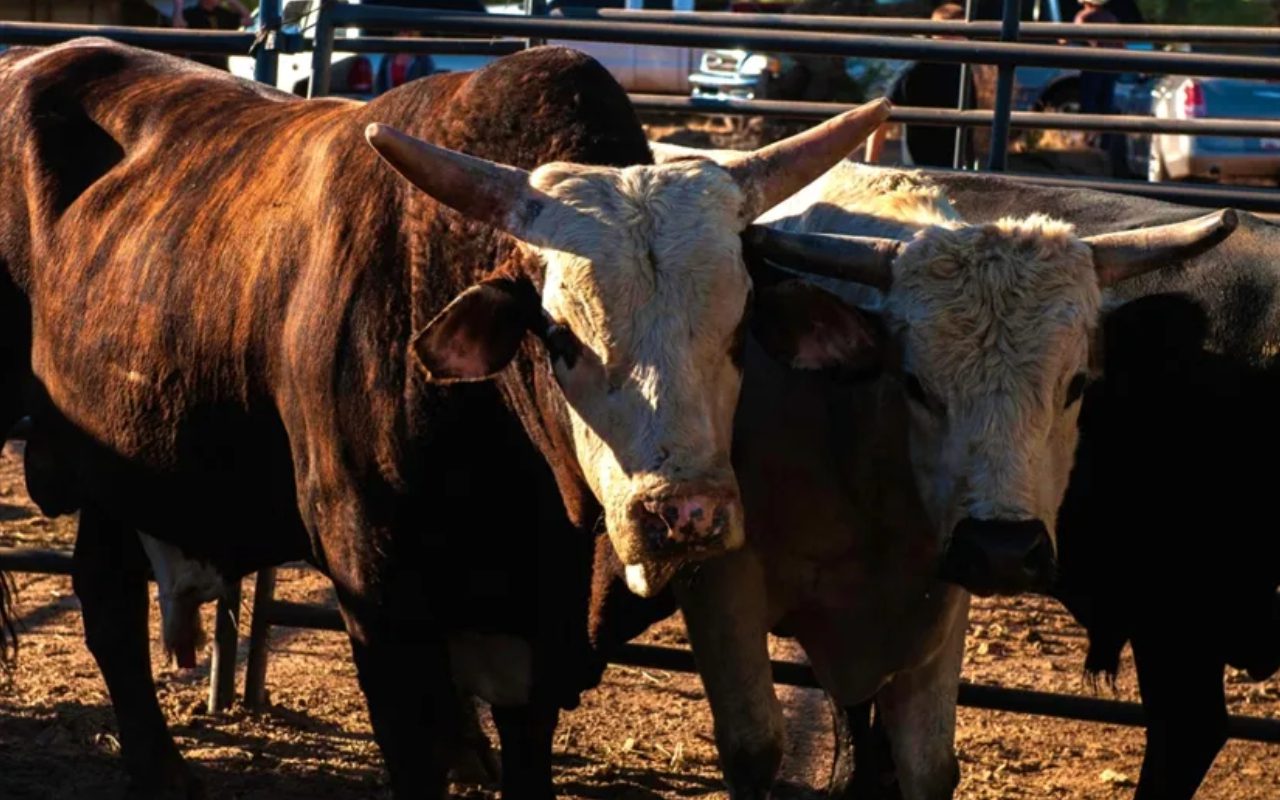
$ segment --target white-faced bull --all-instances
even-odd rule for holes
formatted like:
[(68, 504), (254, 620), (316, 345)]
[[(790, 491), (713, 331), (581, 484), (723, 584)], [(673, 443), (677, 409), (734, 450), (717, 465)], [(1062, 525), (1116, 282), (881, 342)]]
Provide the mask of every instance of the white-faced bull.
[(741, 502), (730, 462), (731, 422), (742, 379), (738, 359), (752, 283), (741, 262), (739, 232), (755, 217), (792, 195), (861, 142), (887, 115), (888, 103), (875, 102), (784, 141), (721, 163), (695, 162), (624, 169), (554, 162), (531, 172), (450, 151), (374, 123), (365, 135), (386, 161), (428, 195), (517, 239), (544, 267), (540, 288), (521, 278), (491, 278), (461, 293), (415, 336), (414, 351), (432, 381), (442, 383), (492, 378), (511, 361), (527, 333), (542, 341), (566, 402), (577, 463), (603, 508), (607, 530), (637, 594), (654, 594), (683, 561), (740, 547), (743, 538)]
[(1052, 576), (1054, 520), (1071, 468), (1079, 410), (1105, 288), (1212, 246), (1233, 229), (1234, 214), (1220, 211), (1190, 223), (1080, 239), (1069, 226), (1041, 216), (967, 225), (932, 183), (915, 173), (867, 169), (844, 161), (748, 231), (748, 257), (757, 259), (755, 289), (778, 316), (798, 301), (826, 335), (794, 341), (765, 325), (752, 331), (734, 435), (734, 462), (746, 509), (747, 547), (706, 564), (673, 583), (714, 712), (717, 742), (731, 797), (764, 797), (781, 757), (782, 717), (771, 682), (765, 633), (793, 636), (801, 643), (824, 689), (843, 707), (877, 701), (906, 800), (950, 798), (959, 776), (954, 752), (955, 708), (969, 596), (962, 586), (984, 593), (1046, 589)]
[(763, 256), (787, 269), (861, 284), (884, 294), (879, 317), (888, 335), (884, 351), (911, 409), (908, 445), (920, 498), (945, 547), (940, 574), (978, 595), (1048, 590), (1053, 578), (1056, 516), (1067, 485), (1076, 444), (1079, 402), (1090, 375), (1092, 351), (1104, 289), (1154, 269), (1174, 265), (1218, 243), (1237, 226), (1234, 211), (1216, 211), (1187, 222), (1077, 238), (1070, 226), (1039, 215), (969, 226), (940, 207), (907, 239), (753, 227), (748, 238)]
[[(1147, 746), (1135, 798), (1190, 800), (1227, 738), (1228, 718), (1223, 673), (1228, 664), (1262, 681), (1280, 668), (1280, 539), (1274, 527), (1274, 490), (1280, 476), (1273, 454), (1280, 450), (1280, 291), (1280, 225), (1241, 211), (1238, 228), (1227, 240), (1175, 269), (1153, 273), (1109, 292), (1100, 337), (1102, 371), (1082, 400), (1079, 448), (1057, 525), (1058, 577), (1052, 592), (1089, 633), (1086, 671), (1114, 676), (1129, 645), (1147, 721)], [(934, 175), (958, 209), (971, 221), (991, 221), (1028, 206), (1067, 220), (1088, 235), (1187, 221), (1203, 212), (1194, 207), (1078, 188), (1036, 186), (993, 175)]]
[(147, 665), (145, 533), (228, 579), (286, 561), (306, 558), (331, 577), (336, 592), (395, 797), (439, 797), (463, 727), (458, 695), (468, 691), (490, 702), (503, 745), (505, 796), (545, 796), (551, 789), (551, 738), (559, 708), (573, 704), (603, 669), (586, 625), (593, 532), (602, 518), (638, 592), (654, 592), (678, 564), (740, 545), (743, 515), (730, 457), (730, 432), (741, 380), (738, 358), (751, 287), (738, 235), (754, 217), (823, 173), (884, 119), (887, 108), (874, 103), (730, 163), (655, 166), (626, 94), (597, 62), (566, 48), (533, 48), (478, 70), (416, 80), (363, 105), (335, 99), (307, 102), (176, 59), (98, 39), (0, 54), (0, 183), (22, 190), (0, 195), (0, 326), (4, 326), (0, 412), (32, 416), (26, 471), (32, 496), (48, 513), (81, 512), (74, 567), (88, 644), (102, 670), (119, 718), (123, 759), (141, 795), (200, 793), (165, 727)]

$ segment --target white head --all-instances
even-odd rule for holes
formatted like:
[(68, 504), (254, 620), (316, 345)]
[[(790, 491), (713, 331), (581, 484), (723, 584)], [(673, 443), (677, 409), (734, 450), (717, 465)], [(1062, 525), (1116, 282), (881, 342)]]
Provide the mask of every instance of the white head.
[(429, 380), (485, 380), (507, 366), (529, 332), (541, 340), (567, 408), (575, 459), (584, 479), (604, 507), (606, 526), (634, 591), (655, 593), (681, 562), (739, 547), (743, 539), (741, 503), (730, 460), (731, 430), (741, 379), (738, 357), (752, 296), (752, 282), (743, 261), (740, 233), (756, 216), (818, 177), (860, 143), (887, 116), (888, 104), (876, 101), (796, 136), (722, 165), (704, 160), (617, 168), (553, 162), (528, 172), (430, 145), (380, 125), (370, 126), (366, 138), (386, 161), (423, 191), (466, 216), (489, 223), (515, 237), (543, 268), (540, 276), (501, 274), (463, 291), (417, 334), (412, 346)]
[(797, 270), (849, 279), (881, 289), (886, 294), (881, 316), (887, 339), (882, 345), (888, 369), (900, 383), (909, 409), (908, 452), (923, 505), (945, 548), (942, 575), (981, 595), (1047, 589), (1055, 568), (1055, 521), (1068, 481), (1078, 437), (1077, 420), (1105, 286), (1149, 270), (1172, 264), (1221, 241), (1235, 226), (1235, 214), (1223, 210), (1189, 222), (1078, 239), (1070, 226), (1040, 216), (976, 226), (956, 221), (924, 227), (910, 242), (826, 234), (787, 234), (762, 228), (752, 236), (771, 258)]

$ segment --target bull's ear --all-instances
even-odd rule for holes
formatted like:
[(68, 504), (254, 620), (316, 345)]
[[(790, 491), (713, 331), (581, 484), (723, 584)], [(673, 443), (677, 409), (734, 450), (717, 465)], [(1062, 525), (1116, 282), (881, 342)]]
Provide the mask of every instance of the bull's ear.
[(882, 326), (874, 316), (850, 305), (828, 291), (800, 280), (787, 280), (758, 290), (752, 321), (753, 333), (765, 351), (780, 362), (794, 369), (811, 370), (834, 370), (857, 373), (877, 370), (881, 365), (883, 342)]
[(475, 381), (488, 379), (508, 365), (515, 354), (525, 334), (540, 318), (540, 306), (536, 292), (528, 282), (493, 278), (466, 289), (453, 300), (414, 337), (413, 348), (429, 380), (437, 382)]

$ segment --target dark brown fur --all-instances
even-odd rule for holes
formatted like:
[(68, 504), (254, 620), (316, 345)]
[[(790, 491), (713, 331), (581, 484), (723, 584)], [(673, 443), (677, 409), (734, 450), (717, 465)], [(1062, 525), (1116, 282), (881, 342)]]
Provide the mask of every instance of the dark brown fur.
[(407, 346), (412, 336), (459, 292), (495, 273), (541, 286), (540, 268), (503, 237), (436, 204), (380, 163), (361, 135), (368, 122), (382, 122), (434, 143), (526, 168), (555, 160), (621, 165), (649, 161), (648, 145), (623, 92), (597, 63), (570, 50), (540, 47), (480, 70), (413, 82), (364, 106), (338, 101), (302, 101), (173, 59), (109, 43), (83, 41), (0, 58), (0, 181), (13, 190), (0, 198), (0, 293), (13, 351), (33, 357), (5, 359), (5, 403), (29, 410), (41, 435), (28, 451), (33, 495), (50, 512), (84, 509), (76, 564), (88, 635), (121, 715), (126, 762), (140, 781), (177, 762), (171, 742), (140, 722), (133, 738), (121, 696), (145, 697), (147, 688), (103, 661), (123, 659), (94, 632), (127, 587), (115, 587), (96, 553), (133, 553), (111, 543), (142, 529), (235, 576), (292, 558), (308, 557), (334, 579), (376, 731), (398, 796), (438, 790), (441, 760), (434, 734), (452, 729), (438, 642), (452, 630), (509, 631), (534, 642), (536, 704), (568, 707), (599, 674), (603, 662), (586, 641), (586, 609), (597, 507), (569, 449), (564, 404), (537, 342), (525, 341), (512, 367), (493, 383), (440, 386), (425, 384)]

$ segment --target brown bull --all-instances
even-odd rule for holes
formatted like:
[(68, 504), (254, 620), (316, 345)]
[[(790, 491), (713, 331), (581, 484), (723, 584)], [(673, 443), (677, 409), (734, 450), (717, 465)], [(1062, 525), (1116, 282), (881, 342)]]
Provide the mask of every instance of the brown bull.
[(145, 560), (135, 529), (170, 544), (230, 577), (301, 556), (328, 573), (336, 588), (373, 724), (397, 797), (438, 796), (459, 726), (460, 691), (490, 700), (503, 743), (506, 790), (516, 796), (550, 792), (550, 739), (559, 706), (570, 705), (600, 667), (584, 635), (593, 525), (600, 518), (637, 591), (655, 592), (677, 564), (738, 546), (743, 516), (729, 456), (731, 420), (741, 380), (738, 358), (751, 291), (738, 234), (750, 220), (807, 183), (855, 146), (887, 113), (878, 103), (737, 161), (655, 167), (625, 94), (598, 64), (570, 50), (540, 47), (480, 70), (415, 82), (365, 105), (333, 100), (305, 102), (173, 59), (94, 39), (38, 51), (12, 51), (0, 65), (0, 264), (6, 407), (33, 418), (27, 468), (32, 495), (49, 513), (82, 510), (74, 573), (89, 645), (103, 672), (118, 716), (125, 764), (141, 790), (196, 790), (165, 726), (147, 667)]

